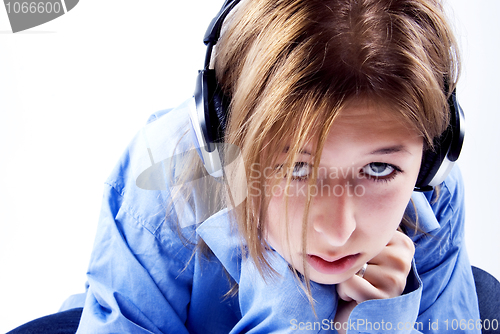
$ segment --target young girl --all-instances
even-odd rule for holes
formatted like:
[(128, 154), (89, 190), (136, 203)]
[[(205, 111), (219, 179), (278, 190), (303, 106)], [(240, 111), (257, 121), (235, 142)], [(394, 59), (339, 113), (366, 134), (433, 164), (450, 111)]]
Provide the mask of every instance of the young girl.
[[(222, 124), (205, 140), (199, 126), (196, 108), (204, 105), (199, 96), (174, 109), (153, 115), (148, 125), (138, 133), (107, 182), (97, 236), (88, 273), (89, 284), (78, 333), (203, 333), (346, 332), (351, 333), (420, 332), (425, 333), (480, 332), (478, 306), (471, 269), (463, 244), (463, 189), (459, 171), (455, 167), (440, 186), (429, 186), (429, 159), (448, 142), (437, 141), (455, 119), (449, 107), (459, 70), (456, 44), (439, 0), (243, 0), (225, 17), (221, 37), (206, 58), (214, 69), (223, 106), (214, 112)], [(221, 155), (220, 169), (206, 160)]]

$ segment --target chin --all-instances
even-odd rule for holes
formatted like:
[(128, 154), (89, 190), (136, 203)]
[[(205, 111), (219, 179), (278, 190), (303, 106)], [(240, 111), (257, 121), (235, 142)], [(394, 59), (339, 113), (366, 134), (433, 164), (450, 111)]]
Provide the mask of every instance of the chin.
[(346, 273), (334, 275), (327, 275), (319, 273), (314, 273), (310, 272), (309, 276), (310, 280), (316, 283), (322, 284), (325, 285), (334, 285), (342, 283), (346, 281), (354, 275), (350, 273)]

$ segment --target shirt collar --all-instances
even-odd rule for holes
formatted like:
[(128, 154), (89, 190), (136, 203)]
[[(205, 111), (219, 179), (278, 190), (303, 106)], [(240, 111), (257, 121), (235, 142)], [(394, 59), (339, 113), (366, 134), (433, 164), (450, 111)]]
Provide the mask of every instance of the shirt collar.
[(440, 226), (427, 197), (424, 193), (420, 192), (413, 192), (411, 199), (406, 209), (406, 214), (414, 221), (418, 221), (418, 227), (423, 231), (427, 233), (439, 228)]
[(201, 237), (235, 281), (239, 284), (241, 261), (241, 251), (242, 241), (238, 235), (237, 230), (230, 223), (229, 214), (227, 209), (223, 209), (206, 220), (197, 228), (197, 234)]

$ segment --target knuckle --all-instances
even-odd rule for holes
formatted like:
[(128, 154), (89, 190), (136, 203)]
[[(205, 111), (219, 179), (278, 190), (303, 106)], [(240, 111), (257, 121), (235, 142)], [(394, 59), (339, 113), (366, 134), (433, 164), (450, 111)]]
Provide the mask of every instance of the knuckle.
[(336, 287), (337, 293), (341, 299), (346, 300), (350, 297), (348, 297), (347, 289), (348, 291), (346, 282), (338, 283)]
[(396, 274), (395, 274), (388, 276), (386, 282), (387, 286), (392, 287), (396, 287), (400, 285), (401, 281), (400, 275)]
[(398, 296), (403, 292), (406, 285), (406, 277), (403, 275), (394, 275), (389, 278), (387, 282), (388, 290), (387, 292), (390, 296), (390, 298)]
[(409, 272), (411, 268), (411, 264), (413, 256), (413, 254), (407, 254), (401, 253), (403, 254), (392, 254), (389, 258), (390, 263), (390, 267), (391, 267), (398, 272), (404, 273), (406, 277)]
[(409, 237), (405, 235), (405, 238), (403, 240), (404, 245), (406, 249), (410, 251), (412, 257), (414, 254), (415, 250), (415, 246), (413, 242)]
[(346, 292), (344, 286), (341, 286), (337, 285), (337, 293), (340, 299), (344, 300), (345, 301), (350, 301), (351, 299)]
[(397, 241), (400, 246), (401, 247), (408, 250), (412, 253), (413, 256), (415, 249), (415, 247), (413, 241), (405, 234), (401, 232), (399, 232), (398, 231), (397, 236), (398, 234)]

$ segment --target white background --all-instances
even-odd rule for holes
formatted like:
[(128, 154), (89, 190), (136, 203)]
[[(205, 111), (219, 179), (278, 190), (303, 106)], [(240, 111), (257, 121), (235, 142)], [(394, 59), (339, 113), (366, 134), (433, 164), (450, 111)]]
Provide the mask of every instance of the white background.
[[(0, 332), (5, 332), (32, 319), (55, 312), (68, 295), (84, 291), (85, 275), (96, 230), (103, 183), (129, 141), (154, 111), (177, 105), (192, 95), (196, 73), (203, 63), (205, 49), (201, 41), (206, 27), (223, 0), (162, 1), (158, 0), (141, 1), (119, 0), (96, 1), (82, 0), (73, 10), (58, 19), (22, 33), (12, 34), (4, 6), (0, 7)], [(448, 8), (463, 51), (463, 74), (458, 91), (460, 101), (466, 113), (467, 125), (466, 141), (460, 163), (466, 183), (467, 218), (466, 239), (471, 262), (500, 278), (500, 194), (499, 166), (500, 120), (498, 105), (500, 25), (497, 15), (500, 10), (500, 0), (449, 0)]]

